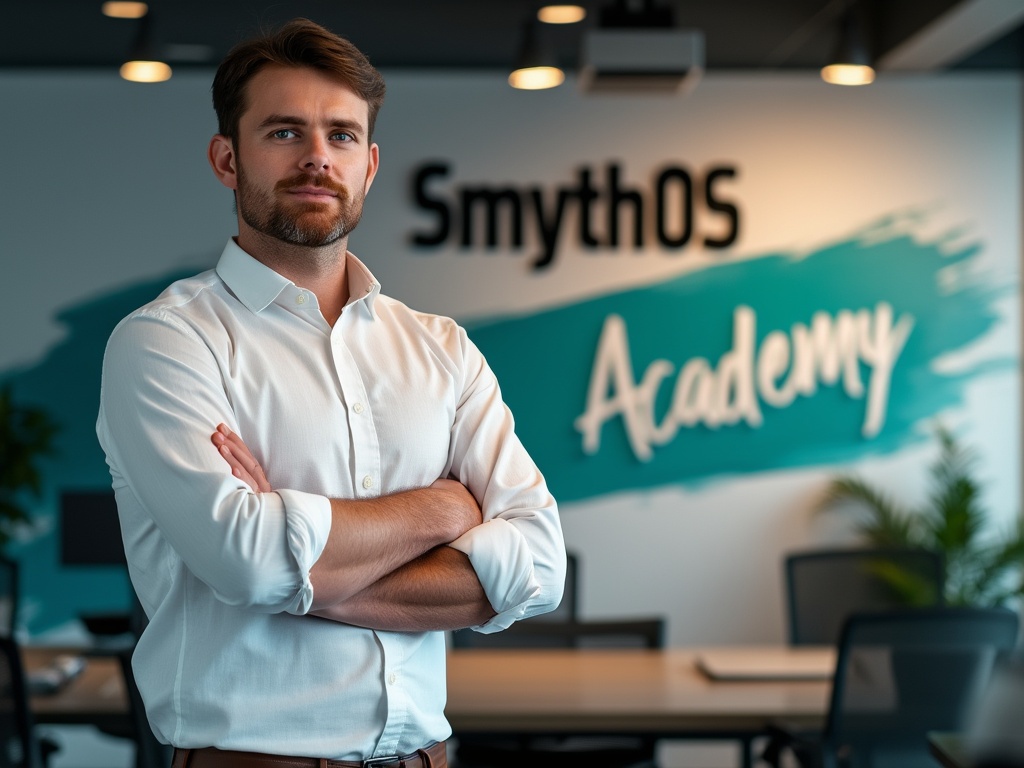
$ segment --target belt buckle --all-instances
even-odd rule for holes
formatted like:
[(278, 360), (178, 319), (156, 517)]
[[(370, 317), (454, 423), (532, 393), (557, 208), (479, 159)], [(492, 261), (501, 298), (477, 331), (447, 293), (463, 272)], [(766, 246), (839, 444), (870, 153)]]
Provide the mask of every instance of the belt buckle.
[(400, 759), (396, 756), (385, 756), (383, 757), (371, 758), (363, 760), (361, 764), (363, 768), (374, 768), (377, 766), (383, 766), (390, 763), (398, 763)]

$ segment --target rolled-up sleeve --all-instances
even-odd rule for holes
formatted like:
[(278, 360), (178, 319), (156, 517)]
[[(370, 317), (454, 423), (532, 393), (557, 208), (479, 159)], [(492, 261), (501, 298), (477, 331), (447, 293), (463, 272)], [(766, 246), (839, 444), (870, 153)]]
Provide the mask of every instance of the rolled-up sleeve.
[(553, 610), (560, 602), (564, 586), (566, 560), (564, 543), (556, 504), (542, 474), (515, 433), (513, 416), (503, 401), (496, 378), (477, 348), (460, 328), (462, 357), (462, 393), (452, 430), (451, 451), (451, 473), (470, 490), (481, 505), (484, 521), (451, 544), (467, 555), (496, 614), (488, 623), (472, 628), (485, 633), (503, 630), (515, 621)]
[[(258, 494), (233, 475), (209, 439), (218, 422), (239, 430), (220, 367), (208, 341), (174, 314), (153, 311), (132, 315), (117, 327), (109, 340), (104, 360), (97, 434), (108, 458), (119, 505), (128, 505), (121, 513), (129, 562), (133, 558), (131, 526), (155, 526), (176, 557), (223, 602), (263, 612), (306, 613), (313, 602), (309, 571), (324, 548), (331, 525), (329, 500), (319, 495), (286, 490)], [(258, 447), (250, 446), (259, 459)]]

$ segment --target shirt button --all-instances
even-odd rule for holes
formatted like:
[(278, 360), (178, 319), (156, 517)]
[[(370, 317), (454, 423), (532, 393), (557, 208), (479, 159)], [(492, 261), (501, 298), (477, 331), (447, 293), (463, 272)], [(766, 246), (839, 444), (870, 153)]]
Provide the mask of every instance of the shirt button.
[(388, 678), (388, 682), (390, 685), (394, 685), (397, 681), (397, 675), (393, 672), (389, 674)]
[(362, 404), (360, 403), (355, 403), (353, 406), (353, 410), (356, 414), (360, 414), (363, 412), (364, 408)]
[(367, 475), (362, 479), (362, 485), (364, 489), (370, 489), (373, 485), (373, 480), (371, 476)]
[(302, 305), (307, 301), (307, 297), (303, 292), (297, 295), (295, 300), (297, 304)]

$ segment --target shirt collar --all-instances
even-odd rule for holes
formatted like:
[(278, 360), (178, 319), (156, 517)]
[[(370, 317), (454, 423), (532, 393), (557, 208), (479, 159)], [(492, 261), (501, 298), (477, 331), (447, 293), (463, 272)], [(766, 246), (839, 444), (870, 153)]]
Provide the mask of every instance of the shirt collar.
[(375, 300), (380, 293), (380, 284), (366, 266), (352, 252), (346, 252), (347, 262), (346, 266), (350, 295), (349, 304), (362, 302), (372, 319), (376, 316), (374, 309)]
[[(250, 311), (257, 314), (274, 302), (284, 289), (294, 285), (294, 283), (249, 255), (231, 238), (225, 247), (216, 268), (217, 273), (227, 286)], [(380, 285), (366, 266), (351, 253), (346, 252), (350, 299), (348, 304), (363, 302), (370, 316), (375, 318), (374, 303), (380, 292)]]

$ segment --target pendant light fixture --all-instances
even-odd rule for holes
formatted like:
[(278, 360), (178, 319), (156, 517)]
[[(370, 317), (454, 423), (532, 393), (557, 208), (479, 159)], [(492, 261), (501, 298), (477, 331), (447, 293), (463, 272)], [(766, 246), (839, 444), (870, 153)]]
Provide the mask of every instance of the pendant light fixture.
[(855, 2), (841, 17), (837, 42), (834, 53), (829, 63), (821, 71), (821, 76), (824, 81), (831, 84), (853, 86), (870, 84), (875, 78), (866, 32), (866, 25), (861, 5)]
[(509, 76), (508, 81), (513, 88), (528, 90), (540, 90), (556, 87), (562, 84), (565, 78), (564, 72), (558, 65), (550, 48), (545, 45), (535, 20), (531, 19), (524, 25), (523, 42), (515, 68)]
[(139, 27), (135, 42), (128, 58), (120, 69), (120, 74), (123, 79), (134, 82), (147, 83), (161, 82), (170, 79), (172, 75), (171, 67), (165, 62), (152, 40), (151, 33), (151, 14), (147, 14), (139, 20)]
[(583, 21), (586, 17), (586, 10), (582, 5), (556, 4), (543, 5), (538, 11), (537, 16), (538, 20), (544, 23), (551, 24), (571, 24)]
[(148, 11), (148, 5), (143, 2), (111, 1), (102, 3), (101, 11), (104, 15), (111, 18), (128, 19), (136, 19), (144, 17)]

